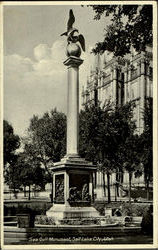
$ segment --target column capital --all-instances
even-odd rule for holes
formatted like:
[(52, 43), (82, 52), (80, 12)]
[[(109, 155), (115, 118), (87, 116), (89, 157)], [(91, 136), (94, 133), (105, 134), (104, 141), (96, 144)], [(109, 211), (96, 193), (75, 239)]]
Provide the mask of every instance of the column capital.
[(72, 67), (79, 67), (83, 62), (83, 60), (81, 58), (73, 56), (71, 56), (67, 58), (63, 63), (65, 66)]

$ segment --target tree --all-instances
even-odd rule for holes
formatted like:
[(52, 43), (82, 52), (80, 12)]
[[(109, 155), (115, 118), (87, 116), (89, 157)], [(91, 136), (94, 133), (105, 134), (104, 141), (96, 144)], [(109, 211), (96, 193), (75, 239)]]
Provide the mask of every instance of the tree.
[(14, 194), (14, 197), (17, 198), (17, 190), (19, 190), (21, 186), (20, 173), (20, 169), (18, 168), (16, 163), (17, 163), (18, 156), (16, 156), (18, 155), (14, 156), (14, 161), (13, 159), (11, 165), (8, 165), (4, 172), (4, 177), (5, 183), (9, 186), (10, 190), (12, 190)]
[(146, 106), (144, 112), (144, 130), (142, 134), (140, 136), (140, 146), (142, 150), (141, 156), (140, 159), (144, 167), (144, 178), (146, 186), (147, 195), (147, 199), (149, 199), (149, 185), (152, 180), (153, 176), (153, 136), (152, 138), (153, 134), (153, 103), (152, 98), (149, 98), (147, 101)]
[(93, 50), (94, 53), (102, 53), (107, 50), (114, 53), (115, 56), (123, 56), (130, 51), (131, 45), (139, 52), (145, 49), (147, 45), (152, 45), (153, 34), (152, 27), (152, 23), (153, 9), (152, 5), (129, 5), (91, 5), (95, 13), (94, 19), (99, 21), (102, 16), (106, 17), (110, 17), (111, 24), (106, 27), (105, 34), (103, 42), (98, 42)]
[(103, 111), (99, 106), (92, 105), (90, 106), (85, 106), (85, 109), (80, 111), (79, 122), (79, 153), (81, 157), (86, 157), (86, 159), (92, 161), (95, 165), (99, 160), (99, 153), (98, 134), (99, 129), (101, 121), (101, 119)]
[(30, 165), (28, 161), (26, 159), (28, 158), (26, 158), (24, 153), (23, 152), (20, 156), (19, 154), (19, 158), (16, 165), (17, 168), (20, 168), (20, 175), (21, 185), (25, 186), (24, 187), (24, 191), (26, 186), (28, 186), (29, 188), (29, 194), (28, 198), (30, 201), (31, 195), (30, 197), (31, 191), (30, 186), (34, 183), (34, 172), (33, 174), (34, 170), (33, 172), (34, 165)]
[(50, 112), (50, 114), (46, 113), (40, 118), (37, 116), (35, 116), (31, 119), (29, 128), (28, 129), (28, 136), (24, 139), (24, 143), (25, 151), (32, 159), (37, 160), (44, 166), (46, 171), (51, 175), (49, 172), (49, 163), (53, 164), (55, 162), (60, 161), (61, 157), (64, 156), (65, 152), (66, 138), (66, 117), (64, 113), (59, 112), (55, 109)]
[[(111, 162), (107, 159), (108, 155), (106, 149), (107, 145), (107, 122), (109, 118), (109, 113), (111, 109), (110, 104), (106, 104), (108, 105), (102, 109), (101, 107), (92, 104), (91, 106), (85, 106), (85, 110), (80, 112), (80, 155), (91, 161), (95, 164), (97, 165), (98, 170), (102, 172), (103, 173), (104, 193), (105, 195), (105, 174), (107, 174), (108, 183), (107, 188), (108, 186), (108, 202), (110, 202), (110, 174), (112, 166)], [(108, 140), (109, 144), (111, 140)]]
[[(55, 109), (53, 109), (50, 113), (46, 112), (40, 119), (38, 116), (35, 116), (31, 119), (29, 128), (28, 129), (28, 136), (23, 140), (24, 142), (24, 146), (26, 154), (28, 154), (32, 161), (39, 161), (44, 167), (46, 172), (45, 177), (49, 183), (52, 183), (52, 175), (50, 171), (49, 170), (49, 166), (54, 164), (54, 162), (60, 161), (61, 157), (63, 157), (66, 151), (66, 117), (64, 113), (60, 112), (59, 112)], [(52, 185), (52, 190), (53, 188), (53, 183)], [(46, 177), (47, 174), (47, 179)]]
[(25, 151), (20, 154), (16, 165), (20, 170), (20, 174), (19, 172), (20, 177), (21, 185), (23, 185), (25, 191), (25, 187), (28, 186), (29, 188), (29, 199), (30, 201), (31, 185), (33, 185), (34, 184), (40, 186), (42, 189), (46, 183), (45, 180), (45, 172), (43, 168), (42, 170), (39, 160), (30, 158), (28, 154), (27, 156), (27, 151), (26, 153)]
[(45, 173), (44, 169), (41, 168), (40, 163), (36, 158), (36, 160), (34, 159), (29, 158), (29, 154), (28, 156), (24, 150), (24, 152), (20, 152), (16, 157), (16, 161), (14, 161), (14, 163), (7, 168), (5, 175), (5, 180), (6, 182), (13, 191), (16, 198), (16, 190), (22, 188), (23, 185), (24, 189), (24, 197), (26, 193), (25, 190), (26, 186), (28, 186), (29, 188), (29, 201), (30, 199), (30, 195), (31, 191), (30, 186), (34, 184), (40, 186), (42, 189), (45, 184), (46, 184), (45, 177)]
[[(103, 178), (106, 173), (107, 177), (108, 203), (110, 201), (110, 177), (111, 173), (115, 171), (118, 167), (118, 149), (120, 144), (122, 145), (129, 136), (135, 129), (135, 124), (132, 120), (132, 114), (133, 104), (129, 103), (122, 107), (117, 107), (113, 109), (109, 104), (103, 108), (94, 105), (90, 106), (86, 106), (84, 111), (81, 111), (80, 116), (80, 154), (88, 160), (92, 161), (98, 165), (99, 170), (103, 172)], [(104, 189), (105, 187), (105, 177), (104, 180)]]
[(126, 138), (125, 142), (119, 146), (118, 152), (119, 162), (121, 162), (122, 165), (124, 169), (128, 172), (129, 178), (129, 186), (128, 191), (129, 203), (131, 203), (131, 184), (133, 172), (134, 174), (137, 169), (137, 167), (140, 163), (140, 151), (141, 149), (139, 147), (139, 136), (136, 134), (131, 134), (130, 136)]
[(8, 121), (4, 120), (3, 123), (4, 134), (3, 141), (3, 146), (4, 164), (5, 168), (7, 164), (11, 164), (15, 161), (16, 155), (15, 156), (16, 148), (17, 150), (20, 146), (20, 140), (19, 136), (14, 134), (14, 130), (12, 126)]

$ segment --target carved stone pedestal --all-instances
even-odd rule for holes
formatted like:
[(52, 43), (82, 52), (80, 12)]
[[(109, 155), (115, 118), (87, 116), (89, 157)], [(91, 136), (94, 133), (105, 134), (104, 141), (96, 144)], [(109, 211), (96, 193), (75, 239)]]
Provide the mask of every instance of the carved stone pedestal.
[(68, 157), (70, 158), (63, 158), (60, 162), (55, 164), (55, 167), (52, 167), (53, 175), (53, 206), (46, 212), (47, 216), (53, 217), (57, 221), (64, 219), (99, 217), (99, 214), (96, 209), (92, 206), (94, 194), (93, 193), (93, 182), (94, 174), (96, 170), (95, 166), (81, 158), (78, 157), (74, 158)]

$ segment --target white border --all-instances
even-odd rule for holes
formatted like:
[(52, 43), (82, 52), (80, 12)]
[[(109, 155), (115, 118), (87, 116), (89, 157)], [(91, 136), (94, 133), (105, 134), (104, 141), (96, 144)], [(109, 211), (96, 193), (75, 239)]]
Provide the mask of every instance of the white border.
[[(158, 211), (158, 206), (157, 208), (158, 201), (157, 197), (158, 191), (158, 182), (157, 155), (158, 149), (157, 144), (158, 138), (157, 129), (158, 131), (157, 124), (157, 117), (158, 119), (157, 112), (158, 108), (157, 97), (157, 41), (157, 5), (156, 1), (99, 1), (101, 2), (95, 1), (80, 1), (76, 2), (72, 1), (64, 1), (66, 2), (58, 1), (50, 1), (52, 2), (47, 1), (37, 2), (33, 1), (33, 2), (28, 1), (28, 2), (24, 1), (24, 2), (20, 1), (13, 2), (15, 1), (6, 2), (5, 1), (1, 3), (0, 10), (1, 32), (1, 42), (0, 46), (1, 56), (1, 65), (3, 65), (3, 6), (26, 5), (71, 5), (106, 4), (104, 5), (113, 4), (127, 4), (129, 5), (136, 4), (140, 5), (145, 4), (152, 4), (153, 6), (153, 56), (153, 106), (154, 107), (153, 112), (153, 152), (154, 156), (153, 161), (153, 168), (154, 172), (153, 176), (154, 180), (154, 197), (153, 201), (154, 207), (154, 240), (153, 244), (147, 245), (140, 244), (120, 245), (93, 245), (88, 244), (84, 245), (52, 245), (4, 245), (3, 238), (3, 217), (1, 216), (1, 243), (2, 249), (135, 249), (133, 248), (140, 249), (153, 249), (158, 247), (158, 231), (157, 227), (158, 223), (157, 217)], [(3, 141), (2, 137), (3, 133), (3, 67), (1, 67), (0, 78), (2, 82), (0, 87), (1, 107), (1, 113), (0, 119), (1, 123), (0, 135), (1, 145), (0, 149), (1, 167), (1, 211), (1, 215), (3, 214), (3, 145)]]

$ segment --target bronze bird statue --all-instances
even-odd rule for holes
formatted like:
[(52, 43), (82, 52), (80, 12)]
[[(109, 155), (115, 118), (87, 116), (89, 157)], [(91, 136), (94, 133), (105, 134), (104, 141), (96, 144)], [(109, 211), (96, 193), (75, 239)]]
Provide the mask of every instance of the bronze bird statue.
[(83, 51), (85, 51), (85, 40), (82, 34), (79, 34), (78, 29), (74, 28), (73, 29), (73, 25), (75, 21), (75, 17), (73, 13), (72, 9), (70, 9), (69, 14), (69, 18), (67, 24), (67, 31), (61, 34), (62, 37), (63, 35), (67, 36), (67, 38), (68, 44), (73, 43), (79, 42)]

